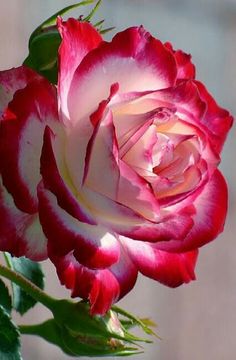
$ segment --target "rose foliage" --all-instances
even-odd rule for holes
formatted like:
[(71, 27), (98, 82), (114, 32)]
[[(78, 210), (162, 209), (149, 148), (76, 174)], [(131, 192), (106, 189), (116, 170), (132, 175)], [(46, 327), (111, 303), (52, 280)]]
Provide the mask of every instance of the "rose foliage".
[(1, 175), (0, 210), (0, 250), (7, 251), (16, 256), (25, 256), (32, 260), (40, 261), (49, 257), (56, 267), (60, 282), (72, 291), (72, 296), (89, 299), (92, 314), (105, 314), (110, 307), (133, 288), (139, 272), (168, 286), (175, 287), (195, 279), (194, 270), (199, 247), (214, 239), (223, 229), (227, 208), (227, 186), (218, 168), (221, 150), (232, 121), (230, 114), (218, 106), (203, 84), (195, 79), (195, 68), (189, 55), (179, 50), (175, 51), (169, 43), (163, 44), (152, 36), (142, 27), (129, 28), (115, 35), (111, 42), (104, 41), (101, 35), (90, 23), (71, 19), (64, 21), (58, 17), (58, 28), (62, 39), (58, 56), (59, 69), (57, 87), (45, 78), (25, 66), (0, 72), (0, 165)]

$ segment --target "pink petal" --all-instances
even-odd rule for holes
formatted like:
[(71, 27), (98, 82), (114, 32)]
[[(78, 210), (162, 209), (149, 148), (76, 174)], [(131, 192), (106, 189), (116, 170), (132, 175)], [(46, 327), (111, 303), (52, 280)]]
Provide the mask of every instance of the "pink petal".
[(130, 240), (126, 238), (122, 238), (122, 242), (138, 270), (144, 275), (171, 287), (176, 287), (184, 283), (187, 283), (195, 279), (194, 270), (197, 258), (198, 252), (197, 250), (184, 253), (170, 253), (156, 249), (155, 246), (148, 243)]
[(72, 254), (70, 254), (64, 257), (56, 257), (54, 254), (51, 259), (57, 269), (57, 273), (62, 285), (63, 285), (72, 290), (72, 297), (80, 297), (85, 299), (89, 299), (91, 307), (91, 313), (95, 315), (96, 314), (104, 315), (110, 308), (112, 304), (118, 300), (119, 296), (119, 284), (109, 270), (92, 270), (79, 264), (75, 259)]
[(83, 265), (94, 268), (105, 268), (118, 261), (120, 249), (116, 236), (108, 231), (108, 229), (102, 226), (90, 225), (79, 221), (60, 208), (54, 195), (43, 187), (41, 183), (38, 190), (39, 202), (39, 214), (44, 233), (45, 233), (49, 241), (48, 246), (51, 253), (61, 255), (67, 254), (71, 251), (74, 251), (74, 255)]
[[(126, 252), (123, 250), (120, 257), (119, 261), (108, 269), (106, 274), (99, 273), (95, 283), (92, 288), (89, 298), (91, 305), (91, 313), (94, 314), (98, 313), (103, 314), (108, 310), (112, 304), (120, 299), (126, 295), (134, 286), (137, 280), (138, 272), (136, 268)], [(104, 284), (108, 284), (112, 284), (109, 290), (110, 294), (112, 289), (113, 296), (108, 297), (108, 301), (107, 302), (106, 293), (103, 292), (103, 288)], [(114, 296), (115, 290), (117, 287), (119, 292), (118, 291), (117, 297)], [(108, 282), (110, 278), (111, 282)]]
[(86, 268), (76, 261), (71, 253), (64, 257), (57, 257), (53, 254), (51, 258), (57, 269), (57, 272), (60, 280), (63, 285), (72, 290), (72, 297), (81, 297), (85, 299), (89, 299), (91, 306), (91, 314), (95, 315), (96, 314), (104, 315), (110, 308), (113, 303), (114, 303), (132, 289), (137, 279), (137, 270), (126, 254), (123, 252), (119, 262), (108, 269), (100, 270), (94, 270)]
[(37, 211), (37, 185), (40, 180), (40, 157), (43, 140), (43, 135), (46, 124), (50, 124), (53, 128), (57, 121), (57, 110), (55, 89), (44, 79), (37, 79), (26, 86), (23, 90), (19, 90), (15, 95), (12, 102), (8, 105), (11, 112), (10, 117), (5, 117), (1, 123), (0, 134), (0, 163), (3, 181), (4, 185), (12, 195), (17, 206), (21, 210), (29, 213), (33, 213)]
[(47, 242), (40, 225), (37, 215), (30, 215), (18, 210), (15, 206), (11, 196), (2, 185), (0, 180), (0, 250), (9, 252), (16, 257), (25, 256), (32, 260), (39, 261), (47, 258)]
[[(64, 148), (63, 144), (57, 144), (57, 137), (52, 133), (51, 129), (47, 126), (45, 130), (44, 137), (44, 141), (42, 150), (41, 161), (41, 172), (43, 179), (45, 188), (53, 193), (57, 198), (58, 204), (61, 208), (65, 210), (71, 215), (80, 221), (85, 222), (91, 224), (95, 224), (94, 218), (93, 220), (87, 210), (86, 212), (85, 206), (82, 206), (83, 200), (77, 195), (76, 199), (76, 191), (73, 187), (73, 184), (69, 184), (67, 185), (66, 181), (70, 178), (64, 163), (59, 165), (63, 166), (63, 176), (61, 176), (58, 166), (56, 158), (61, 152), (61, 156), (63, 159), (63, 154)], [(56, 147), (56, 152), (53, 147), (53, 146)], [(65, 181), (63, 178), (64, 175)], [(74, 193), (71, 191), (74, 190)]]
[[(101, 101), (96, 109), (89, 117), (87, 116), (77, 122), (71, 127), (66, 127), (67, 135), (67, 141), (65, 145), (65, 158), (70, 176), (77, 189), (79, 189), (84, 185), (90, 167), (90, 177), (93, 178), (92, 167), (90, 166), (92, 150), (96, 142), (101, 145), (101, 140), (99, 143), (98, 133), (107, 131), (106, 137), (107, 136), (112, 147), (108, 149), (105, 144), (108, 140), (104, 139), (105, 142), (102, 148), (105, 152), (116, 151), (116, 143), (113, 147), (111, 143), (115, 139), (114, 128), (112, 123), (112, 119), (108, 117), (105, 123), (105, 130), (101, 125), (102, 120), (109, 109), (108, 106), (111, 100), (118, 90), (118, 84), (112, 84), (110, 88), (110, 94), (106, 99)], [(103, 159), (101, 155), (99, 161)], [(110, 157), (113, 157), (112, 153)]]
[(159, 203), (150, 187), (150, 185), (141, 177), (128, 165), (124, 161), (120, 160), (119, 164), (120, 176), (117, 197), (117, 201), (133, 210), (139, 214), (145, 219), (152, 221), (158, 221), (160, 218)]
[(68, 19), (66, 22), (59, 18), (58, 19), (58, 29), (62, 37), (62, 42), (59, 49), (59, 78), (58, 83), (60, 108), (65, 117), (68, 117), (67, 102), (67, 98), (73, 76), (76, 69), (87, 53), (98, 46), (102, 39), (101, 35), (97, 31), (92, 25), (87, 22), (82, 22), (72, 18)]
[(150, 112), (138, 114), (122, 114), (114, 117), (114, 122), (116, 130), (119, 147), (120, 156), (122, 159), (125, 155), (131, 148), (146, 132), (152, 124), (158, 111), (156, 109)]
[(182, 241), (173, 240), (166, 242), (161, 242), (157, 244), (158, 248), (161, 250), (173, 252), (181, 252), (190, 251), (206, 244), (215, 238), (223, 231), (225, 219), (227, 211), (227, 186), (225, 181), (219, 170), (215, 170), (214, 174), (209, 181), (204, 187), (200, 187), (198, 191), (184, 200), (183, 205), (187, 203), (190, 204), (192, 203), (195, 208), (195, 214), (192, 216), (194, 224), (192, 228), (186, 236), (182, 238)]
[(206, 109), (206, 105), (200, 96), (197, 87), (193, 81), (189, 80), (187, 81), (183, 80), (177, 85), (168, 89), (164, 89), (148, 94), (146, 98), (155, 100), (159, 106), (163, 106), (167, 108), (176, 108), (176, 114), (179, 118), (199, 127), (201, 124), (201, 120), (205, 113)]
[(85, 186), (131, 209), (145, 218), (156, 220), (158, 217), (159, 209), (159, 205), (148, 184), (133, 170), (122, 161), (119, 161), (118, 156), (118, 152), (116, 136), (111, 112), (108, 108), (103, 117), (97, 124), (88, 144), (85, 162), (85, 169), (83, 182)]
[(68, 107), (71, 119), (74, 122), (78, 120), (78, 113), (80, 118), (94, 111), (94, 104), (98, 104), (102, 99), (106, 98), (111, 84), (119, 82), (121, 94), (132, 91), (141, 91), (165, 88), (174, 84), (176, 76), (176, 64), (173, 56), (164, 46), (161, 42), (155, 39), (141, 27), (134, 27), (117, 34), (113, 39), (111, 43), (101, 43), (99, 47), (88, 54), (76, 70), (75, 74), (68, 97)]
[(177, 79), (194, 79), (195, 77), (195, 67), (193, 63), (191, 61), (191, 55), (187, 54), (180, 50), (174, 50), (171, 44), (169, 43), (165, 43), (166, 48), (171, 51), (171, 52), (174, 56), (177, 64)]
[(140, 176), (144, 176), (149, 173), (151, 177), (153, 170), (153, 149), (157, 141), (157, 133), (155, 125), (151, 125), (147, 130), (143, 136), (139, 138), (125, 155), (122, 160), (133, 168)]
[(169, 206), (174, 203), (179, 202), (200, 186), (204, 180), (200, 171), (197, 166), (191, 166), (182, 174), (180, 174), (181, 178), (179, 179), (169, 180), (165, 185), (165, 181), (162, 182), (161, 178), (159, 182), (155, 183), (157, 190), (157, 196), (159, 201), (162, 206)]
[(106, 109), (113, 99), (113, 98), (118, 96), (119, 97), (118, 93), (117, 95), (119, 88), (119, 83), (115, 83), (110, 86), (110, 93), (109, 97), (105, 100), (103, 100), (100, 102), (98, 107), (96, 111), (90, 115), (90, 120), (93, 125), (94, 126), (98, 125), (98, 124), (102, 119), (105, 113)]
[(226, 138), (228, 132), (231, 127), (233, 122), (233, 118), (226, 109), (220, 108), (213, 98), (208, 92), (204, 85), (201, 82), (197, 81), (194, 83), (196, 84), (201, 97), (207, 104), (207, 110), (202, 122), (206, 127), (206, 128), (210, 130), (209, 140), (212, 144), (216, 152), (220, 152)]
[(111, 112), (108, 108), (107, 112), (95, 128), (88, 144), (85, 160), (85, 168), (83, 180), (84, 185), (97, 192), (115, 200), (117, 196), (117, 190), (120, 174), (118, 164), (118, 152), (116, 136)]
[(19, 66), (21, 67), (9, 69), (11, 70), (0, 71), (0, 117), (2, 117), (2, 115), (7, 107), (9, 102), (12, 100), (14, 95), (16, 91), (23, 88), (30, 82), (36, 79), (39, 79), (40, 77), (37, 73), (30, 69), (25, 66)]
[(132, 228), (137, 225), (141, 226), (145, 220), (141, 215), (132, 210), (126, 206), (121, 204), (120, 203), (109, 198), (94, 191), (89, 189), (88, 187), (84, 186), (80, 194), (86, 201), (90, 210), (93, 215), (95, 220), (100, 223), (116, 232), (126, 229), (127, 231), (131, 231)]
[(139, 240), (146, 241), (154, 243), (162, 244), (163, 242), (168, 241), (167, 244), (174, 238), (180, 241), (188, 234), (191, 229), (193, 225), (193, 221), (191, 217), (192, 213), (191, 206), (190, 207), (172, 214), (169, 214), (165, 216), (157, 223), (144, 222), (140, 224), (134, 225), (131, 229), (125, 226), (121, 226), (116, 228), (118, 233), (125, 236), (135, 240)]

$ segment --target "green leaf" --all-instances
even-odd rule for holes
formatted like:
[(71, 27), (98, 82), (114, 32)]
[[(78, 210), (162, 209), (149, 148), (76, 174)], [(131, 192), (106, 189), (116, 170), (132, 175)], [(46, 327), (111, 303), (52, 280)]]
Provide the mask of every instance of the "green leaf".
[(18, 329), (14, 323), (12, 321), (9, 315), (1, 305), (0, 306), (0, 359), (3, 360), (22, 360), (22, 358), (20, 354), (20, 342), (19, 337), (20, 335)]
[(12, 304), (11, 297), (9, 293), (8, 289), (3, 281), (0, 278), (0, 305), (5, 309), (7, 313), (10, 313), (12, 308)]
[[(26, 278), (42, 289), (44, 288), (44, 275), (41, 268), (40, 264), (32, 261), (24, 257), (19, 258), (11, 257), (11, 255), (6, 252), (6, 256), (9, 267), (13, 270), (20, 273)], [(13, 295), (13, 308), (17, 311), (22, 315), (25, 313), (36, 304), (36, 301), (16, 284), (12, 283)]]

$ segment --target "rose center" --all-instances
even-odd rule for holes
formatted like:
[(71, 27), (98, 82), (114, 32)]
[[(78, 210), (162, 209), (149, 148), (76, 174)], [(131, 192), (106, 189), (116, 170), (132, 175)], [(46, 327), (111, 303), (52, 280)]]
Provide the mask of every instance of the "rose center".
[(115, 116), (115, 125), (119, 149), (119, 157), (127, 164), (150, 185), (155, 195), (159, 199), (168, 198), (194, 190), (201, 180), (201, 168), (198, 166), (201, 161), (201, 142), (194, 129), (191, 125), (187, 124), (176, 116), (173, 109), (159, 108), (143, 114), (132, 114)]

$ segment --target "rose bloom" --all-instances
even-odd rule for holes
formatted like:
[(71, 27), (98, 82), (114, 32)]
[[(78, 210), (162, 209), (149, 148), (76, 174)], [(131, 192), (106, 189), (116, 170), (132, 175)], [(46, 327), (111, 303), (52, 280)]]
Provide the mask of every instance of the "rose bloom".
[(132, 27), (115, 35), (111, 42), (106, 42), (91, 24), (71, 19), (65, 22), (58, 18), (58, 29), (63, 39), (59, 51), (59, 71), (57, 88), (25, 66), (0, 72), (1, 133), (0, 137), (1, 194), (0, 199), (0, 249), (16, 256), (23, 256), (39, 261), (49, 257), (56, 267), (61, 283), (72, 290), (72, 297), (81, 297), (90, 301), (92, 314), (103, 314), (118, 300), (131, 290), (135, 283), (139, 272), (168, 286), (175, 287), (195, 279), (194, 270), (199, 247), (214, 239), (223, 229), (227, 208), (227, 186), (218, 168), (222, 146), (232, 123), (232, 118), (227, 111), (219, 107), (202, 83), (195, 80), (195, 68), (189, 55), (179, 50), (175, 51), (170, 44), (164, 44), (150, 35), (143, 27)]

